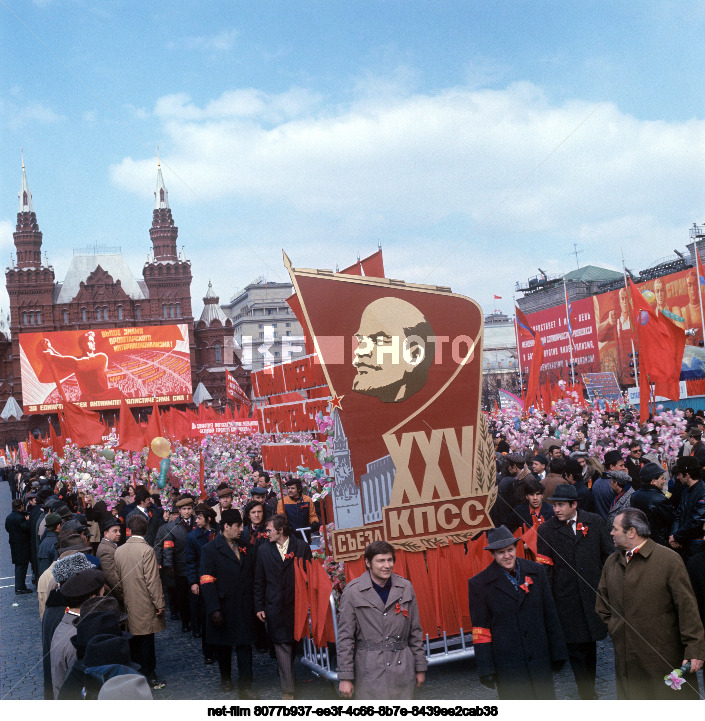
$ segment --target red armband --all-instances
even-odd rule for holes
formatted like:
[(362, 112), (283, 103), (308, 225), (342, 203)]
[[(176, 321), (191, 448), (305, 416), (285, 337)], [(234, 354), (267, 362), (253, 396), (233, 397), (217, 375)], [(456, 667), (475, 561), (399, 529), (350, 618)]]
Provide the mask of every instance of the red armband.
[(164, 543), (164, 548), (174, 548), (174, 542), (172, 541), (165, 540)]
[(554, 565), (552, 559), (546, 556), (540, 554), (536, 554), (536, 562), (546, 565)]
[(209, 575), (203, 575), (201, 576), (200, 577), (200, 584), (203, 585), (208, 583), (212, 583), (216, 582), (216, 577)]
[(490, 643), (492, 639), (491, 633), (489, 629), (481, 627), (472, 627), (473, 643), (474, 644)]

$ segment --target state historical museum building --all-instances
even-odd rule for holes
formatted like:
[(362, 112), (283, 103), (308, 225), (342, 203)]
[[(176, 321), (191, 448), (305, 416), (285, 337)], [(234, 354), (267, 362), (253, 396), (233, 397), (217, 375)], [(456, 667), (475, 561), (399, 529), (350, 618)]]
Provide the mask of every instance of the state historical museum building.
[[(223, 353), (223, 348), (232, 347), (232, 322), (222, 313), (212, 312), (218, 300), (210, 287), (204, 301), (204, 314), (194, 323), (191, 295), (191, 262), (177, 252), (178, 229), (174, 223), (160, 165), (158, 165), (152, 225), (149, 230), (151, 248), (140, 279), (135, 278), (118, 248), (89, 248), (83, 251), (74, 251), (65, 279), (57, 283), (53, 267), (46, 260), (42, 263), (42, 234), (36, 217), (23, 163), (22, 181), (14, 240), (16, 259), (6, 271), (6, 284), (10, 304), (9, 339), (0, 332), (0, 402), (4, 408), (12, 396), (22, 408), (19, 339), (19, 333), (32, 332), (128, 327), (185, 323), (189, 331), (193, 392), (201, 381), (213, 397), (225, 400), (225, 371), (231, 371), (247, 394), (250, 388), (249, 373), (243, 369), (236, 355)], [(47, 429), (48, 415), (0, 420), (0, 443), (25, 440), (28, 430), (38, 428), (43, 432)]]

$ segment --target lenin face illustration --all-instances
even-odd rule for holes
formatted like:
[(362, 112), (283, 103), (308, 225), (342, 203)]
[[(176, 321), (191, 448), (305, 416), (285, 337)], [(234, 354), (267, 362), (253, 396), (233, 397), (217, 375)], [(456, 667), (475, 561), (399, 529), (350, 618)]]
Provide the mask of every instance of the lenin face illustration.
[(353, 391), (378, 398), (385, 403), (402, 402), (423, 388), (427, 380), (429, 368), (434, 359), (434, 336), (430, 324), (419, 310), (410, 303), (396, 298), (379, 298), (369, 304), (363, 312), (355, 338), (357, 342), (353, 363), (357, 372), (353, 382)]

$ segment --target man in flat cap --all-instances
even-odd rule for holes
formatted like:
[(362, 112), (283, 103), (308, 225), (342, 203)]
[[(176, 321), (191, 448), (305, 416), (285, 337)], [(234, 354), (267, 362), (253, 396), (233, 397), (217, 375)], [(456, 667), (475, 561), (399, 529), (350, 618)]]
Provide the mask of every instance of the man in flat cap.
[(594, 481), (592, 487), (593, 499), (595, 506), (595, 512), (598, 514), (606, 521), (612, 504), (617, 494), (613, 490), (610, 477), (606, 474), (610, 471), (626, 471), (625, 462), (621, 451), (614, 449), (606, 452), (604, 456), (604, 461), (605, 473)]
[(120, 540), (122, 523), (117, 517), (111, 516), (103, 519), (100, 523), (102, 537), (97, 549), (97, 556), (101, 563), (101, 568), (105, 574), (110, 595), (114, 597), (122, 604), (123, 599), (115, 564), (115, 553)]
[(216, 518), (216, 523), (220, 523), (221, 515), (223, 511), (231, 509), (233, 502), (233, 489), (226, 483), (224, 482), (219, 484), (216, 490), (216, 494), (218, 498), (218, 503), (213, 508)]
[(595, 611), (596, 591), (604, 563), (614, 549), (607, 525), (599, 515), (578, 509), (578, 493), (574, 485), (564, 484), (556, 487), (554, 494), (547, 499), (553, 505), (554, 515), (537, 529), (537, 561), (544, 564), (567, 646), (569, 658), (581, 699), (597, 698), (595, 690), (596, 666), (596, 642), (607, 636), (607, 629)]
[(173, 578), (176, 603), (182, 624), (182, 632), (191, 632), (190, 617), (189, 587), (186, 571), (186, 540), (188, 535), (196, 526), (193, 514), (194, 502), (190, 496), (185, 495), (177, 500), (176, 505), (179, 510), (180, 518), (172, 524), (169, 531), (165, 537), (163, 547), (163, 566), (168, 577)]
[(504, 525), (487, 532), (487, 549), (491, 552), (494, 560), (486, 569), (469, 580), (469, 608), (473, 626), (473, 642), (480, 681), (489, 688), (496, 687), (500, 699), (551, 699), (555, 697), (553, 672), (560, 670), (568, 656), (561, 627), (544, 568), (541, 564), (517, 558), (516, 551), (517, 540)]

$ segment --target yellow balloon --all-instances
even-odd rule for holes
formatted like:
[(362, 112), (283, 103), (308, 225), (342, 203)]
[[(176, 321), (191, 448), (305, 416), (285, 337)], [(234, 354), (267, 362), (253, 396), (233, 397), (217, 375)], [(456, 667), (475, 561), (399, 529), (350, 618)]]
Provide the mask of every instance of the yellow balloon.
[(656, 299), (655, 294), (651, 291), (647, 289), (641, 292), (644, 298), (652, 307), (656, 305)]
[(171, 453), (170, 442), (166, 439), (162, 437), (155, 437), (151, 443), (151, 449), (153, 453), (159, 457), (164, 458), (168, 457)]

